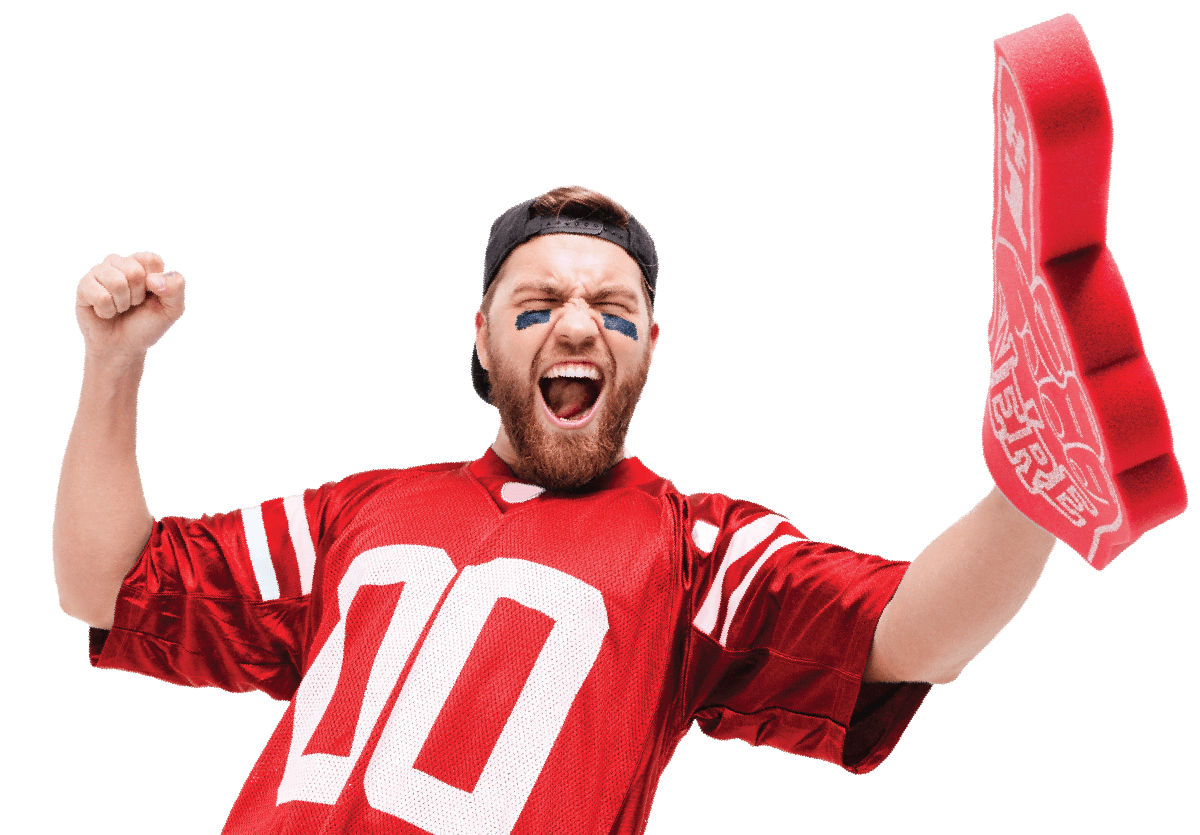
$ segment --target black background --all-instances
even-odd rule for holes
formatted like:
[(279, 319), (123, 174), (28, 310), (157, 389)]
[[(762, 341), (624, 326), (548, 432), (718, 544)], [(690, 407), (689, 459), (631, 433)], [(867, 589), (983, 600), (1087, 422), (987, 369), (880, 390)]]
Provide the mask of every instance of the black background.
[[(83, 347), (70, 309), (77, 278), (107, 253), (154, 250), (187, 276), (187, 313), (150, 353), (140, 400), (138, 456), (151, 511), (160, 516), (227, 511), (369, 469), (476, 458), (496, 436), (497, 414), (474, 397), (468, 367), (488, 223), (510, 205), (568, 181), (610, 193), (642, 220), (659, 246), (661, 343), (629, 437), (630, 451), (685, 492), (719, 492), (773, 507), (812, 537), (895, 559), (911, 559), (990, 489), (979, 441), (989, 360), (992, 39), (1061, 13), (1048, 8), (969, 20), (847, 17), (810, 21), (784, 34), (767, 19), (694, 23), (641, 49), (634, 33), (610, 43), (582, 44), (573, 59), (501, 55), (458, 84), (410, 58), (296, 61), (292, 70), (247, 64), (245, 81), (203, 79), (194, 62), (133, 72), (112, 90), (86, 88), (78, 115), (59, 113), (71, 150), (39, 157), (44, 178), (26, 201), (10, 247), (13, 288), (41, 284), (9, 321), (37, 339), (14, 354), (27, 433), (23, 517), (33, 542), (18, 552), (28, 613), (18, 633), (23, 704), (41, 733), (41, 772), (97, 823), (216, 832), (286, 705), (264, 696), (193, 690), (87, 666), (86, 627), (58, 611), (48, 540), (55, 485), (77, 398)], [(1166, 807), (1153, 780), (1177, 769), (1183, 632), (1184, 516), (1152, 531), (1101, 574), (1060, 543), (1028, 605), (953, 685), (935, 687), (889, 759), (866, 777), (785, 753), (688, 734), (660, 784), (648, 833), (699, 821), (713, 828), (808, 822), (1025, 821), (1030, 804), (1078, 819), (1137, 809), (1142, 822)], [(1180, 191), (1192, 152), (1175, 114), (1185, 96), (1171, 61), (1183, 42), (1168, 21), (1079, 13), (1105, 75), (1117, 131), (1108, 233), (1170, 411), (1179, 461), (1189, 467), (1190, 303)]]

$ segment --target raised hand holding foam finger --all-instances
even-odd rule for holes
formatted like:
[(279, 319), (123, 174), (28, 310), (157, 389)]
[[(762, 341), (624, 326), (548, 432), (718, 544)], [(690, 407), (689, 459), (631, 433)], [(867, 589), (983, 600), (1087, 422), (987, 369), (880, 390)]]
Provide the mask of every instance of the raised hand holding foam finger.
[(1093, 567), (1102, 568), (1147, 530), (1181, 513), (1186, 505), (1185, 487), (1174, 454), (1166, 409), (1142, 345), (1129, 296), (1105, 240), (1113, 125), (1102, 79), (1080, 24), (1067, 14), (996, 41), (995, 115), (994, 304), (989, 331), (992, 367), (983, 432), (985, 457), (996, 484), (1021, 512), (1079, 552)]

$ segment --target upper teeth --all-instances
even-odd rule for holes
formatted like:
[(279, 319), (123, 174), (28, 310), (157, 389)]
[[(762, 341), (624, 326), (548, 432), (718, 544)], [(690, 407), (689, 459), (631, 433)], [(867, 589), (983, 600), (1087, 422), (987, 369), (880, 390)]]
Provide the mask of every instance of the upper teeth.
[(567, 377), (572, 378), (586, 378), (594, 380), (598, 380), (602, 377), (595, 366), (584, 363), (561, 363), (549, 369), (544, 375), (545, 378)]

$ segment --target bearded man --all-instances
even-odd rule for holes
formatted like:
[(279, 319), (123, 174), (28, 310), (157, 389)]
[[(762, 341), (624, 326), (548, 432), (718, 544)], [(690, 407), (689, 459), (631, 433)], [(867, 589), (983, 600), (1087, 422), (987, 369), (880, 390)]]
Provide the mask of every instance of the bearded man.
[(290, 703), (228, 817), (227, 833), (637, 833), (644, 829), (658, 777), (693, 721), (708, 735), (767, 744), (865, 773), (884, 760), (933, 683), (951, 681), (1016, 612), (1034, 586), (1055, 540), (993, 491), (909, 565), (809, 540), (783, 515), (718, 494), (685, 495), (624, 452), (624, 440), (660, 334), (652, 315), (659, 265), (651, 236), (620, 204), (583, 188), (553, 190), (504, 213), (490, 230), (472, 368), (474, 388), (501, 413), (497, 440), (474, 462), (362, 473), (303, 494), (196, 520), (149, 516), (134, 456), (136, 393), (146, 352), (183, 312), (183, 278), (154, 255), (110, 256), (79, 282), (77, 313), (87, 350), (81, 403), (64, 462), (55, 522), (55, 565), (63, 609), (91, 625), (92, 662), (196, 686), (260, 690)]

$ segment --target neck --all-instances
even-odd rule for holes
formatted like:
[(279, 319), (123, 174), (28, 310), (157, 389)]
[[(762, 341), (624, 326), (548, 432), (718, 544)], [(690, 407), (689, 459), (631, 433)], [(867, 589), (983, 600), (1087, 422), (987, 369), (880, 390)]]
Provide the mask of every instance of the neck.
[[(505, 462), (514, 473), (518, 472), (520, 458), (502, 423), (498, 430), (496, 439), (491, 447), (494, 453)], [(622, 460), (629, 456), (626, 449), (623, 445), (616, 461)]]

